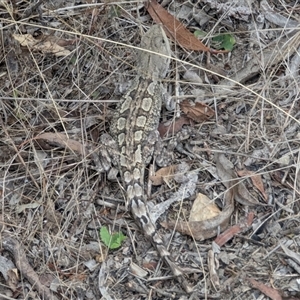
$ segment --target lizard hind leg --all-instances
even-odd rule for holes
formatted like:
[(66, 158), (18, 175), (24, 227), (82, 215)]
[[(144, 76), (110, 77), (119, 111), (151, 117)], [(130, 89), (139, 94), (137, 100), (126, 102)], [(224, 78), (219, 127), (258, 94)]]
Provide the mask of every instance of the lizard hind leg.
[(149, 164), (153, 156), (153, 152), (155, 151), (157, 142), (160, 140), (159, 136), (159, 132), (156, 130), (152, 130), (148, 135), (148, 137), (146, 141), (142, 146), (142, 153), (144, 160), (143, 162), (145, 166), (146, 165)]

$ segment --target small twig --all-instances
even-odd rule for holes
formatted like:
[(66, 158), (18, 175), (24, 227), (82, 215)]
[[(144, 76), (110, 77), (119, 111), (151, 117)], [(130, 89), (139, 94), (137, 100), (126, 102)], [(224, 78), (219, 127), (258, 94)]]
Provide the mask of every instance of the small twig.
[(4, 249), (10, 252), (13, 256), (17, 267), (21, 273), (33, 286), (38, 292), (42, 299), (48, 300), (57, 300), (57, 298), (51, 293), (50, 289), (43, 285), (40, 281), (38, 276), (29, 263), (27, 259), (25, 251), (22, 248), (19, 242), (15, 239), (6, 234), (3, 235), (2, 244)]

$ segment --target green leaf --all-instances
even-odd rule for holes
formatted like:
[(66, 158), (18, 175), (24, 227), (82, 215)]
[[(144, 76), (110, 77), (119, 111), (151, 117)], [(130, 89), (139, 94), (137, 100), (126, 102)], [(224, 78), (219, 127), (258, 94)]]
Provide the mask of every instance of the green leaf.
[(110, 249), (116, 249), (120, 247), (122, 243), (126, 238), (126, 236), (121, 232), (110, 234), (106, 226), (102, 226), (100, 230), (100, 237), (103, 243)]
[(222, 49), (222, 48), (228, 51), (232, 51), (233, 47), (234, 46), (236, 41), (235, 40), (234, 36), (230, 34), (221, 34), (212, 38), (212, 41), (218, 44), (215, 48)]
[(112, 239), (109, 247), (111, 249), (115, 249), (120, 247), (124, 239), (125, 241), (126, 237), (122, 232), (118, 232), (120, 233), (115, 233), (112, 235)]
[(104, 227), (101, 227), (100, 232), (100, 237), (103, 243), (107, 246), (109, 246), (111, 238), (111, 236), (106, 226), (102, 226)]
[(206, 37), (207, 33), (205, 31), (199, 30), (195, 30), (194, 32), (194, 36), (199, 39), (204, 39), (202, 38)]

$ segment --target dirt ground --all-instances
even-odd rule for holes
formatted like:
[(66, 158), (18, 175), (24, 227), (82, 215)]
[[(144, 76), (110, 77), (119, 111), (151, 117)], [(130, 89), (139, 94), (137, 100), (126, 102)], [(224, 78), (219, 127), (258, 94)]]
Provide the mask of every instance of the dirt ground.
[[(101, 142), (101, 136), (109, 131), (112, 115), (118, 102), (137, 73), (137, 53), (141, 38), (154, 22), (142, 2), (50, 1), (4, 1), (0, 1), (1, 35), (0, 85), (0, 186), (1, 204), (0, 225), (0, 299), (246, 299), (300, 299), (300, 171), (300, 90), (299, 86), (300, 44), (300, 6), (297, 1), (243, 0), (164, 1), (160, 4), (210, 48), (227, 47), (212, 39), (225, 32), (232, 51), (217, 54), (186, 49), (170, 38), (172, 57), (169, 72), (163, 81), (168, 105), (162, 108), (159, 131), (169, 159), (165, 167), (158, 166), (154, 160), (147, 168), (145, 186), (151, 212), (156, 211), (156, 225), (173, 257), (181, 267), (194, 292), (187, 295), (126, 210), (124, 189), (119, 174), (113, 178), (114, 165), (109, 171), (100, 170), (96, 160), (109, 151)], [(109, 247), (100, 233), (106, 226), (108, 239), (122, 233), (126, 238)], [(206, 229), (212, 217), (214, 228)], [(229, 206), (228, 197), (235, 200)], [(174, 229), (176, 222), (183, 227)], [(192, 212), (197, 220), (191, 221)]]

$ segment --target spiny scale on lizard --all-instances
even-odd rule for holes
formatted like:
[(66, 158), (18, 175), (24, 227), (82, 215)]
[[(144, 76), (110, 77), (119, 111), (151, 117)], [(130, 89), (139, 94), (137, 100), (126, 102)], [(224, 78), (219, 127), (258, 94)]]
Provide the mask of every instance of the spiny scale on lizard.
[[(125, 96), (120, 100), (113, 118), (110, 131), (119, 148), (120, 154), (118, 161), (118, 165), (126, 193), (126, 204), (134, 218), (141, 228), (146, 236), (152, 243), (183, 287), (187, 292), (191, 292), (192, 289), (187, 282), (181, 270), (175, 263), (164, 245), (161, 237), (157, 232), (155, 226), (152, 222), (147, 208), (144, 187), (144, 177), (145, 169), (152, 159), (155, 144), (158, 139), (157, 127), (158, 127), (164, 90), (162, 86), (161, 81), (166, 75), (169, 68), (171, 51), (168, 40), (162, 28), (158, 25), (154, 25), (142, 38), (141, 43), (141, 47), (154, 52), (139, 51), (136, 68), (137, 68), (137, 74)], [(165, 55), (160, 57), (159, 53)]]

